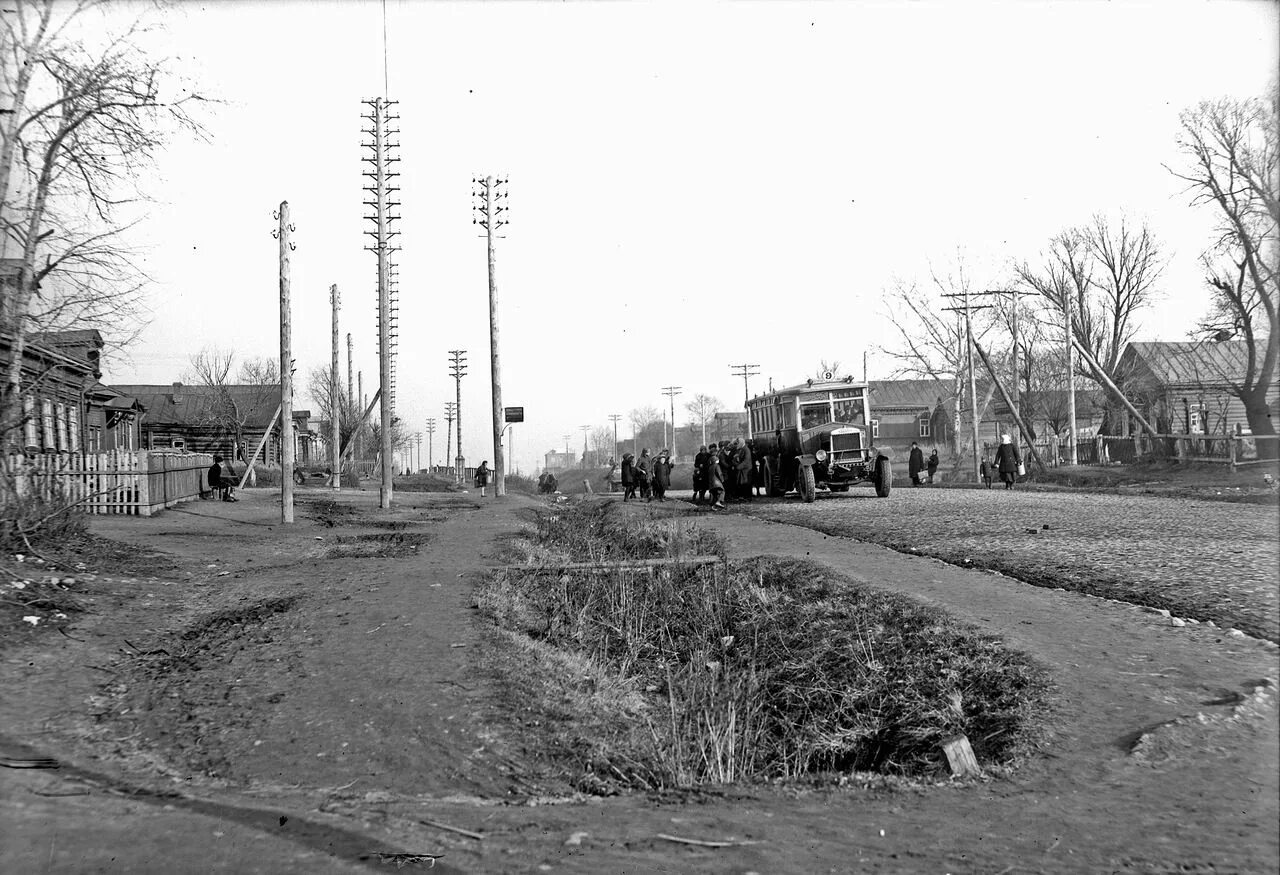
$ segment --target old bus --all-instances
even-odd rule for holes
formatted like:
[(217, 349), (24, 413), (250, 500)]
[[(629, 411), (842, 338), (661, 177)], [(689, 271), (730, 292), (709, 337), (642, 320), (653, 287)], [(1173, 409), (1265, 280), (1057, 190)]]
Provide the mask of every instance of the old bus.
[(827, 373), (820, 379), (754, 397), (746, 403), (756, 458), (761, 459), (763, 479), (769, 495), (780, 496), (793, 489), (808, 503), (814, 500), (819, 489), (844, 493), (854, 484), (870, 484), (880, 498), (889, 496), (891, 485), (890, 449), (873, 447), (867, 383)]

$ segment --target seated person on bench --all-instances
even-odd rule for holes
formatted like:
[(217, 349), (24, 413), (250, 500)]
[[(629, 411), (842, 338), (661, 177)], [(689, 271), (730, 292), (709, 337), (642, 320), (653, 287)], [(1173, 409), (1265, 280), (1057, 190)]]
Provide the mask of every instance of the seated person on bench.
[(234, 495), (235, 485), (235, 479), (229, 468), (224, 476), (222, 467), (223, 457), (215, 454), (213, 463), (208, 471), (208, 481), (210, 491), (221, 493), (223, 501), (239, 501)]

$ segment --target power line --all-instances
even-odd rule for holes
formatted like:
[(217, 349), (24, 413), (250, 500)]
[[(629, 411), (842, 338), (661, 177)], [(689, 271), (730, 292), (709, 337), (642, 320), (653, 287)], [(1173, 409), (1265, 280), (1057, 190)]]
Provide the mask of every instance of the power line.
[[(737, 365), (730, 365), (735, 376), (742, 376), (744, 383), (744, 409), (748, 404), (750, 399), (749, 386), (749, 377), (759, 374), (759, 364), (749, 364), (745, 363)], [(748, 412), (747, 421), (747, 434), (749, 439), (753, 437), (750, 416)]]

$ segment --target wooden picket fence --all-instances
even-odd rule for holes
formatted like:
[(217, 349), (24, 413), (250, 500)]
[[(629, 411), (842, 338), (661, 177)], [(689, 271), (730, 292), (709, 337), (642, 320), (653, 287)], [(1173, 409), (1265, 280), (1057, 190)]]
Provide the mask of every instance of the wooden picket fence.
[(28, 456), (10, 455), (5, 458), (5, 476), (19, 496), (39, 496), (47, 501), (70, 504), (89, 514), (119, 514), (149, 516), (160, 510), (197, 497), (207, 490), (207, 470), (212, 464), (212, 454), (166, 451), (115, 451), (101, 454), (72, 453)]

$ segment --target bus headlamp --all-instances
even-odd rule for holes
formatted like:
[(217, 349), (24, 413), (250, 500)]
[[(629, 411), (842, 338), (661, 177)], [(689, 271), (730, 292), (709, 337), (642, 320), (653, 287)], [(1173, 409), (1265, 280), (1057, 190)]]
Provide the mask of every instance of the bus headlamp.
[(818, 462), (826, 462), (828, 454), (824, 449), (818, 448), (815, 453), (815, 457)]

